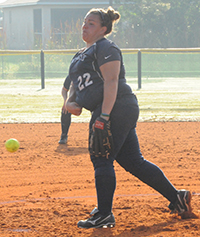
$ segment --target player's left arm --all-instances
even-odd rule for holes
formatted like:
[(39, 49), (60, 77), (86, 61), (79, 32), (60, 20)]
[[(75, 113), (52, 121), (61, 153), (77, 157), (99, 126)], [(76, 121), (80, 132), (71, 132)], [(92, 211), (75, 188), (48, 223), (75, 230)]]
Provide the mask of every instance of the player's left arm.
[(101, 116), (97, 118), (93, 126), (93, 130), (90, 132), (89, 147), (90, 153), (91, 155), (107, 157), (107, 159), (109, 155), (113, 153), (114, 147), (112, 135), (110, 128), (110, 123), (109, 116), (115, 103), (117, 95), (118, 87), (118, 81), (120, 69), (120, 61), (115, 60), (117, 61), (111, 61), (107, 63), (104, 64), (100, 67), (101, 73), (104, 79), (104, 97), (102, 107), (102, 112)]
[[(120, 61), (116, 61), (107, 62), (100, 67), (100, 70), (104, 80), (104, 94), (102, 108), (102, 113), (106, 114), (110, 114), (116, 100), (118, 88), (118, 82), (120, 70)], [(109, 117), (106, 117), (104, 118), (108, 120)]]

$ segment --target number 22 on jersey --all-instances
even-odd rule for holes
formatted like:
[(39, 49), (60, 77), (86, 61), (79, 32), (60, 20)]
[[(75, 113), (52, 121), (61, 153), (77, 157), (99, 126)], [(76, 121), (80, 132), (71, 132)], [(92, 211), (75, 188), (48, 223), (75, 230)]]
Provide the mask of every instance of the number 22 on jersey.
[(94, 83), (92, 82), (94, 81), (90, 80), (91, 76), (90, 73), (84, 73), (83, 76), (79, 76), (78, 79), (79, 83), (78, 84), (79, 91), (80, 91), (89, 86)]

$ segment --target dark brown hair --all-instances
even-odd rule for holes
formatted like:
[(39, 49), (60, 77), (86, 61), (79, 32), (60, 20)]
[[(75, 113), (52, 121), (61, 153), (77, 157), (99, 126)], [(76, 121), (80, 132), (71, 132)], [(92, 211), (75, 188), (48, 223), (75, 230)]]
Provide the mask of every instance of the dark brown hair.
[(99, 17), (101, 21), (101, 25), (107, 27), (107, 29), (105, 33), (105, 35), (112, 33), (113, 26), (115, 22), (119, 20), (120, 18), (121, 17), (119, 12), (114, 10), (111, 6), (106, 9), (108, 10), (105, 10), (101, 8), (94, 8), (89, 11), (88, 14), (92, 14), (99, 15)]

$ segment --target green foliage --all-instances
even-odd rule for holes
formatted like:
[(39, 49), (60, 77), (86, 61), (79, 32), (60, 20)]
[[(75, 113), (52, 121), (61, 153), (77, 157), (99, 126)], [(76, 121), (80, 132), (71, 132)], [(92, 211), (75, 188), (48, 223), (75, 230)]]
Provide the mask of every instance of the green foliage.
[(198, 28), (200, 24), (200, 1), (176, 0), (178, 1), (170, 0), (138, 0), (126, 1), (114, 0), (114, 6), (121, 14), (122, 18), (118, 25), (118, 32), (115, 38), (120, 47), (147, 48), (165, 48), (188, 47), (200, 47), (200, 32)]
[[(200, 24), (200, 0), (134, 0), (127, 1), (125, 0), (113, 0), (112, 5), (114, 9), (119, 11), (121, 15), (121, 19), (115, 27), (114, 32), (108, 37), (117, 43), (120, 48), (159, 48), (200, 47), (200, 32), (199, 28)], [(46, 40), (46, 45), (42, 45), (42, 35), (35, 35), (34, 49), (78, 49), (83, 47), (84, 43), (81, 38), (81, 27), (83, 19), (77, 19), (76, 21), (72, 20), (73, 21), (60, 22), (60, 26), (56, 28), (52, 28), (50, 34), (50, 38)], [(6, 37), (1, 30), (0, 33), (0, 49), (6, 49)]]
[(1, 78), (5, 79), (20, 78), (36, 78), (40, 77), (40, 55), (34, 54), (30, 54), (28, 55), (2, 55), (0, 58), (1, 62), (0, 69), (1, 74)]
[(143, 53), (142, 56), (142, 74), (143, 78), (162, 77), (169, 77), (173, 78), (180, 77), (184, 78), (185, 77), (199, 77), (200, 73), (200, 69), (199, 65), (200, 55), (198, 52), (197, 54), (191, 53), (161, 53), (147, 54)]
[[(200, 73), (200, 69), (199, 65), (200, 59), (200, 54), (198, 51), (194, 52), (157, 52), (153, 51), (150, 53), (144, 51), (142, 54), (142, 78), (165, 77), (199, 77)], [(38, 54), (22, 55), (0, 55), (0, 78), (4, 79), (19, 78), (40, 78), (41, 76), (40, 55), (38, 51)], [(53, 52), (44, 53), (45, 67), (45, 78), (64, 78), (67, 76), (71, 60), (74, 54), (75, 53), (65, 53), (61, 51), (54, 53)], [(138, 56), (136, 52), (127, 53), (123, 51), (123, 57), (126, 70), (126, 77), (138, 78), (138, 67)]]
[[(45, 47), (46, 50), (57, 49), (78, 49), (84, 46), (84, 43), (81, 38), (81, 29), (82, 19), (78, 19), (75, 23), (73, 20), (71, 22), (67, 22), (67, 20), (64, 24), (60, 23), (60, 27), (58, 28), (52, 28), (50, 34), (51, 36), (49, 40), (47, 40)], [(35, 43), (35, 49), (41, 49), (42, 47), (42, 43), (40, 38), (38, 38)]]
[(48, 78), (56, 78), (54, 77), (64, 78), (67, 76), (69, 67), (70, 65), (71, 60), (73, 56), (72, 54), (48, 54), (46, 55), (45, 56), (45, 77)]

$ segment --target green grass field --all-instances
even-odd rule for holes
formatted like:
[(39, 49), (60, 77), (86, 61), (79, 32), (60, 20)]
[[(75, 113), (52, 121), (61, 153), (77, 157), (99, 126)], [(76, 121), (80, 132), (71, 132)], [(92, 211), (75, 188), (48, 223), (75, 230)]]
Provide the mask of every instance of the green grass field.
[[(138, 99), (140, 107), (140, 114), (139, 121), (200, 121), (200, 78), (144, 78), (142, 81), (142, 88), (137, 91), (137, 80), (129, 78), (127, 79)], [(41, 83), (40, 79), (34, 79), (14, 80), (8, 79), (6, 80), (0, 80), (0, 123), (30, 123), (53, 122), (60, 122), (60, 116), (63, 100), (61, 94), (61, 90), (64, 79), (46, 79), (45, 84), (45, 89), (41, 89)], [(72, 122), (88, 122), (90, 117), (90, 112), (84, 110), (80, 117), (72, 116)]]

